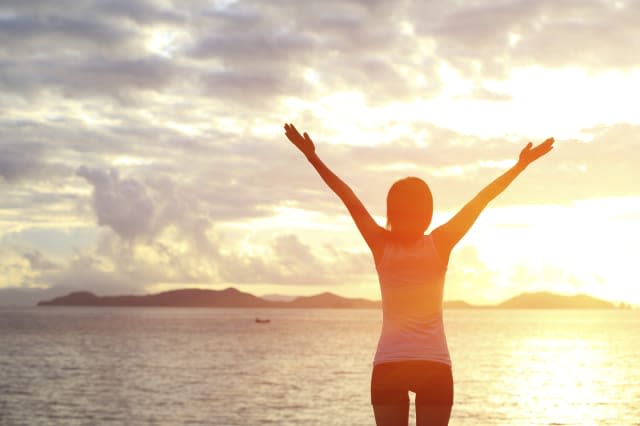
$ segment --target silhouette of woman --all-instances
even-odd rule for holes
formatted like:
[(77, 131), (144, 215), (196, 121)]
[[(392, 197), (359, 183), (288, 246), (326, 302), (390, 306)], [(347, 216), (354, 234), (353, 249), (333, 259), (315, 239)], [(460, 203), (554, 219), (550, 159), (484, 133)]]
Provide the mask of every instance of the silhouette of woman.
[(504, 190), (528, 165), (550, 151), (555, 140), (551, 137), (535, 147), (529, 142), (521, 152), (515, 165), (483, 189), (449, 221), (425, 235), (432, 219), (433, 205), (431, 192), (424, 181), (413, 176), (402, 179), (392, 185), (387, 196), (387, 227), (383, 228), (377, 224), (353, 191), (322, 162), (316, 153), (314, 143), (306, 132), (302, 136), (292, 124), (285, 124), (285, 135), (305, 156), (331, 190), (342, 200), (373, 255), (381, 289), (383, 320), (371, 378), (371, 400), (377, 426), (407, 425), (409, 414), (408, 390), (416, 393), (416, 425), (448, 425), (453, 401), (453, 384), (450, 359), (442, 319), (443, 290), (447, 266), (452, 249), (468, 231), (487, 204)]

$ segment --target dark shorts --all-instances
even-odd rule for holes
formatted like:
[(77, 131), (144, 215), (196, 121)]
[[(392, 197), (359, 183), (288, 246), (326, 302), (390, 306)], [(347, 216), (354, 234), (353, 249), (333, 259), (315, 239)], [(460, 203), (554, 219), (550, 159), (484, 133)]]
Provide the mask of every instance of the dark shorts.
[(401, 405), (409, 403), (408, 390), (416, 393), (415, 405), (453, 405), (453, 382), (451, 368), (448, 364), (431, 361), (411, 360), (407, 361), (390, 362), (378, 364), (374, 366), (371, 379), (371, 404), (376, 405)]

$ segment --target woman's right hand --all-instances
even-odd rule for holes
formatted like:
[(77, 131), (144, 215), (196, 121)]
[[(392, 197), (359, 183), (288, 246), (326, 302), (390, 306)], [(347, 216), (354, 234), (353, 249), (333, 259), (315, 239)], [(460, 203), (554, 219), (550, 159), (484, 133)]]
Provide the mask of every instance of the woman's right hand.
[(286, 122), (284, 126), (285, 130), (285, 134), (290, 141), (308, 158), (315, 154), (315, 147), (313, 142), (309, 136), (306, 132), (301, 135), (294, 125)]
[(553, 148), (554, 138), (549, 138), (537, 146), (533, 147), (533, 145), (530, 141), (521, 152), (519, 156), (518, 163), (525, 167), (542, 156), (546, 154)]

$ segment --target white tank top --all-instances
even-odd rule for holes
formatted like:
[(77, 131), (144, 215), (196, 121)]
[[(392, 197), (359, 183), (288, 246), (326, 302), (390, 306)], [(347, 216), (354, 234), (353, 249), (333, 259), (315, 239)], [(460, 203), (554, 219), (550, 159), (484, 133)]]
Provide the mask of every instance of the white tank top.
[(446, 265), (439, 256), (435, 248), (431, 235), (426, 235), (410, 246), (402, 245), (391, 240), (387, 241), (382, 256), (376, 265), (382, 296), (383, 324), (374, 360), (374, 365), (393, 361), (416, 360), (429, 360), (451, 365), (444, 329), (442, 315), (443, 293)]

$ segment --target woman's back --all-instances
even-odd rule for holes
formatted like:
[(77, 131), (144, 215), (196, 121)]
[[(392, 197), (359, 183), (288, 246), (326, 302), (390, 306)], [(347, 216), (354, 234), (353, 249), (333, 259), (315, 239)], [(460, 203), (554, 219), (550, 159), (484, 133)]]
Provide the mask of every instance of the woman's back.
[(410, 244), (403, 243), (390, 239), (386, 242), (383, 253), (376, 265), (381, 289), (383, 310), (383, 324), (374, 363), (402, 360), (428, 360), (441, 362), (451, 365), (442, 320), (442, 305), (444, 281), (447, 266), (440, 258), (430, 235), (425, 235)]

